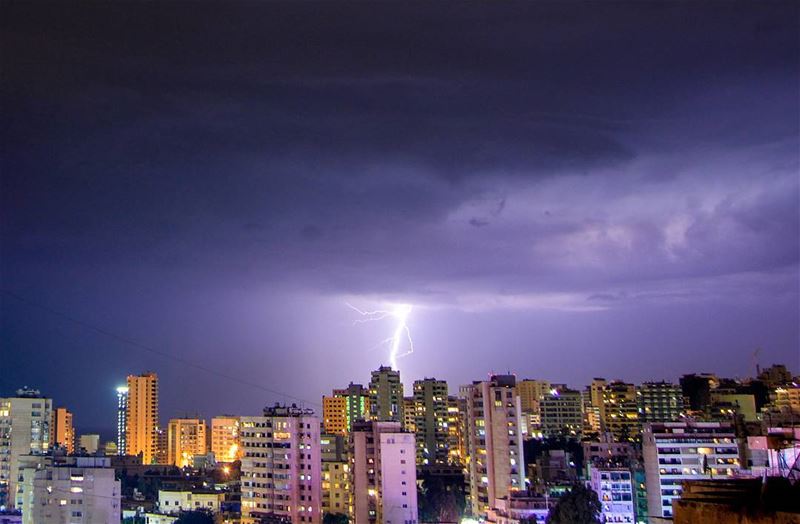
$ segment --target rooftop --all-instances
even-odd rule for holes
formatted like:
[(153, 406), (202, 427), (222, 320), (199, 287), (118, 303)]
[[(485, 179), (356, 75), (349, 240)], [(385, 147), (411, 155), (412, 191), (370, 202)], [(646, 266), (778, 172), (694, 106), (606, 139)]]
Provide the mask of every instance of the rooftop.
[(691, 480), (683, 482), (683, 491), (681, 497), (673, 502), (677, 514), (678, 507), (702, 504), (710, 504), (729, 507), (738, 511), (745, 510), (751, 513), (771, 513), (775, 512), (800, 513), (800, 483), (791, 483), (788, 479), (781, 477), (767, 477), (765, 480), (761, 478), (738, 478)]

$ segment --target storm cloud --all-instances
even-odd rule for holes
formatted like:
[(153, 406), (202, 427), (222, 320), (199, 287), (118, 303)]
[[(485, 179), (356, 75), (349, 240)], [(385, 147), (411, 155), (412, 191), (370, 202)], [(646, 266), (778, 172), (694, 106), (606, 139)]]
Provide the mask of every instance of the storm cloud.
[[(401, 301), (415, 306), (419, 351), (405, 360), (404, 378), (438, 374), (456, 383), (482, 376), (491, 366), (576, 382), (601, 373), (629, 378), (671, 378), (684, 371), (747, 372), (745, 355), (761, 343), (771, 359), (798, 366), (798, 264), (800, 260), (797, 3), (649, 3), (357, 4), (306, 3), (79, 6), (7, 4), (2, 9), (2, 288), (199, 362), (214, 362), (221, 346), (232, 353), (231, 370), (306, 399), (366, 375), (386, 356), (369, 352), (369, 364), (352, 377), (352, 367), (383, 328), (354, 331), (345, 300), (371, 305)], [(76, 374), (80, 369), (59, 359), (65, 344), (78, 356), (95, 359), (107, 388), (127, 373), (155, 366), (173, 393), (182, 381), (179, 368), (128, 353), (4, 296), (2, 322), (3, 345), (16, 367), (0, 369), (5, 389), (23, 379), (92, 409), (91, 424), (104, 425), (106, 405), (68, 390), (68, 381), (26, 363), (26, 351), (50, 355)], [(239, 409), (240, 393), (195, 405), (166, 400), (172, 409)], [(611, 358), (586, 357), (586, 368), (574, 370), (557, 357), (588, 353)], [(491, 349), (498, 361), (462, 359), (443, 370), (440, 358), (480, 355)], [(299, 363), (333, 355), (340, 361), (323, 371)], [(705, 324), (685, 329), (700, 310)], [(664, 367), (663, 351), (677, 355)], [(284, 377), (309, 377), (300, 385)]]

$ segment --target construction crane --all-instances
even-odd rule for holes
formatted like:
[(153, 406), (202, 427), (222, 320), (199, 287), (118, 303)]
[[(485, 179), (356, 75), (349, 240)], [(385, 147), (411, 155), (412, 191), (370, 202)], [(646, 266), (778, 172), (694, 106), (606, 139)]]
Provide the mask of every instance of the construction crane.
[(758, 357), (762, 351), (762, 347), (759, 347), (754, 350), (752, 354), (752, 358), (753, 368), (755, 369), (756, 373), (754, 378), (758, 378), (758, 375), (760, 375), (760, 368), (758, 362)]

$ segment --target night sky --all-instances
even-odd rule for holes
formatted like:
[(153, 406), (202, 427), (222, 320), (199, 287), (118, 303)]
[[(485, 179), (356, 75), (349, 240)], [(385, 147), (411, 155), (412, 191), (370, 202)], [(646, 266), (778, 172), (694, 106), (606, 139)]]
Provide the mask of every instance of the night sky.
[[(369, 371), (388, 362), (388, 347), (378, 345), (396, 329), (393, 318), (363, 324), (348, 303), (363, 310), (413, 304), (409, 321), (416, 352), (398, 361), (405, 383), (428, 375), (449, 380), (452, 389), (494, 371), (583, 385), (594, 376), (631, 380), (671, 379), (696, 370), (743, 377), (752, 372), (752, 351), (762, 346), (761, 365), (783, 362), (800, 372), (799, 3), (726, 3), (710, 3), (289, 3), (114, 5), (2, 3), (2, 130), (0, 394), (26, 384), (37, 387), (71, 409), (80, 428), (114, 428), (115, 388), (127, 374), (155, 370), (161, 378), (161, 419), (188, 414), (256, 414), (264, 404), (300, 397), (312, 408), (329, 389), (369, 380)], [(124, 342), (122, 338), (175, 357), (169, 358)]]

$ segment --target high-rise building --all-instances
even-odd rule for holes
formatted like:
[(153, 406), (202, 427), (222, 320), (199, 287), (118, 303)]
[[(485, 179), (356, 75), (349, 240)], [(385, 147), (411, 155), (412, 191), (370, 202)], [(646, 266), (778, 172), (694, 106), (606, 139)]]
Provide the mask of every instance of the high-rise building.
[(73, 454), (75, 451), (75, 434), (73, 422), (73, 416), (71, 412), (65, 408), (57, 408), (52, 411), (52, 417), (50, 425), (50, 446), (59, 446), (65, 449), (68, 454)]
[(358, 420), (365, 420), (370, 418), (370, 399), (369, 390), (360, 384), (355, 384), (351, 382), (347, 388), (333, 390), (332, 395), (323, 397), (323, 422), (325, 432), (342, 435), (347, 435), (351, 429), (354, 422)]
[(591, 433), (600, 434), (602, 430), (602, 422), (600, 416), (600, 409), (593, 404), (592, 399), (592, 390), (591, 386), (588, 386), (581, 391), (584, 423), (583, 424), (585, 433)]
[(588, 418), (589, 424), (593, 431), (604, 433), (608, 430), (604, 427), (605, 413), (604, 393), (607, 383), (606, 378), (594, 377), (589, 387), (590, 397), (590, 402), (592, 409)]
[(467, 455), (468, 455), (466, 437), (466, 400), (455, 396), (448, 396), (447, 411), (447, 419), (448, 463), (452, 465), (464, 466)]
[(142, 460), (144, 464), (150, 464), (155, 462), (158, 448), (158, 379), (155, 373), (149, 372), (141, 375), (128, 375), (127, 380), (128, 394), (126, 416), (126, 433), (125, 444), (126, 454), (131, 455), (142, 454)]
[(773, 365), (763, 370), (758, 374), (758, 378), (770, 388), (775, 388), (781, 386), (786, 386), (792, 383), (792, 375), (785, 365), (779, 364), (773, 364)]
[(18, 497), (19, 507), (22, 511), (22, 524), (109, 524), (121, 522), (121, 482), (115, 479), (115, 472), (110, 463), (111, 459), (106, 457), (65, 457), (60, 462), (55, 462), (48, 457), (42, 464), (27, 466), (20, 471), (22, 489)]
[(238, 417), (230, 416), (218, 416), (211, 419), (211, 449), (217, 462), (230, 463), (240, 459), (240, 442), (239, 438), (240, 422)]
[(558, 385), (540, 400), (541, 420), (541, 430), (543, 435), (547, 437), (555, 437), (559, 436), (570, 437), (580, 437), (583, 427), (582, 397), (581, 392)]
[(155, 454), (153, 459), (153, 463), (158, 464), (168, 464), (168, 449), (169, 445), (168, 438), (168, 428), (156, 427), (155, 434)]
[(682, 482), (691, 479), (728, 477), (736, 474), (740, 463), (738, 447), (734, 430), (731, 424), (722, 422), (670, 422), (645, 424), (643, 434), (643, 453), (646, 478), (648, 505), (648, 514), (650, 518), (672, 517), (672, 500), (680, 496)]
[(240, 436), (243, 454), (241, 464), (241, 503), (243, 524), (258, 524), (264, 519), (289, 520), (293, 524), (306, 523), (319, 524), (321, 520), (321, 476), (320, 421), (310, 410), (275, 405), (264, 409), (263, 416), (247, 416), (240, 419)]
[(644, 424), (650, 422), (664, 422), (679, 421), (683, 413), (683, 396), (679, 386), (665, 381), (659, 382), (646, 382), (640, 385), (637, 392), (639, 416), (640, 423)]
[(322, 508), (323, 514), (342, 514), (352, 517), (349, 458), (347, 437), (336, 434), (321, 434), (320, 439), (322, 478), (321, 488), (322, 492)]
[(544, 380), (538, 380), (526, 379), (517, 382), (517, 390), (520, 396), (523, 415), (523, 424), (524, 428), (523, 432), (528, 435), (532, 434), (540, 429), (541, 420), (540, 411), (540, 402), (541, 398), (548, 394), (551, 387), (550, 381)]
[(417, 408), (413, 395), (412, 397), (403, 397), (403, 405), (402, 414), (403, 412), (402, 428), (406, 431), (414, 433), (416, 432), (416, 412)]
[(381, 366), (379, 369), (372, 372), (369, 387), (370, 416), (371, 420), (404, 422), (403, 406), (403, 385), (400, 379), (400, 372), (386, 366)]
[(426, 378), (414, 382), (413, 386), (414, 428), (417, 449), (416, 456), (417, 463), (421, 465), (430, 464), (448, 464), (452, 441), (449, 430), (448, 395), (448, 387), (446, 381), (433, 378)]
[(524, 478), (524, 461), (521, 430), (521, 402), (516, 390), (515, 377), (511, 375), (497, 375), (491, 377), (489, 381), (475, 382), (471, 386), (462, 387), (461, 391), (466, 397), (467, 429), (470, 499), (473, 513), (485, 515), (498, 499), (509, 496), (512, 491), (525, 489)]
[(94, 454), (99, 450), (100, 434), (82, 434), (79, 438), (79, 449), (84, 452), (90, 454)]
[(519, 393), (522, 409), (524, 413), (535, 412), (539, 410), (539, 400), (549, 393), (551, 386), (550, 381), (544, 380), (525, 379), (517, 382), (516, 386)]
[(347, 398), (347, 416), (348, 432), (352, 429), (353, 423), (359, 420), (367, 420), (370, 416), (370, 394), (369, 389), (360, 384), (355, 384), (351, 382), (345, 389), (334, 390), (334, 395), (343, 396)]
[(800, 385), (791, 385), (789, 386), (776, 388), (774, 392), (774, 398), (772, 403), (775, 409), (779, 411), (791, 413), (796, 413), (800, 414)]
[(418, 517), (416, 484), (415, 439), (413, 434), (403, 431), (399, 421), (380, 422), (376, 421), (356, 423), (350, 436), (352, 464), (351, 470), (353, 494), (353, 514), (355, 522), (361, 524), (416, 524)]
[(121, 386), (116, 388), (117, 398), (117, 454), (123, 456), (127, 454), (127, 444), (126, 446), (127, 430), (128, 398), (129, 394), (128, 386)]
[(15, 397), (0, 398), (0, 506), (14, 507), (17, 499), (17, 488), (22, 456), (30, 455), (40, 455), (48, 452), (50, 445), (50, 425), (52, 417), (52, 406), (51, 399), (45, 398), (36, 390), (23, 388), (17, 391)]
[(349, 431), (348, 414), (348, 398), (345, 396), (332, 395), (334, 396), (323, 396), (323, 421), (324, 431), (330, 434), (347, 435)]
[(611, 433), (617, 441), (634, 441), (640, 436), (640, 425), (638, 417), (638, 407), (636, 389), (635, 385), (616, 380), (607, 384), (603, 391), (603, 402), (604, 406), (602, 424), (606, 432)]
[(207, 429), (205, 421), (197, 418), (184, 418), (180, 419), (171, 419), (168, 424), (167, 463), (180, 467), (192, 466), (194, 462), (194, 457), (204, 455), (208, 453), (207, 436)]
[(711, 374), (704, 373), (702, 374), (689, 374), (685, 375), (680, 378), (680, 384), (686, 407), (693, 412), (708, 412), (710, 408), (711, 402), (710, 392), (718, 385), (718, 378)]

